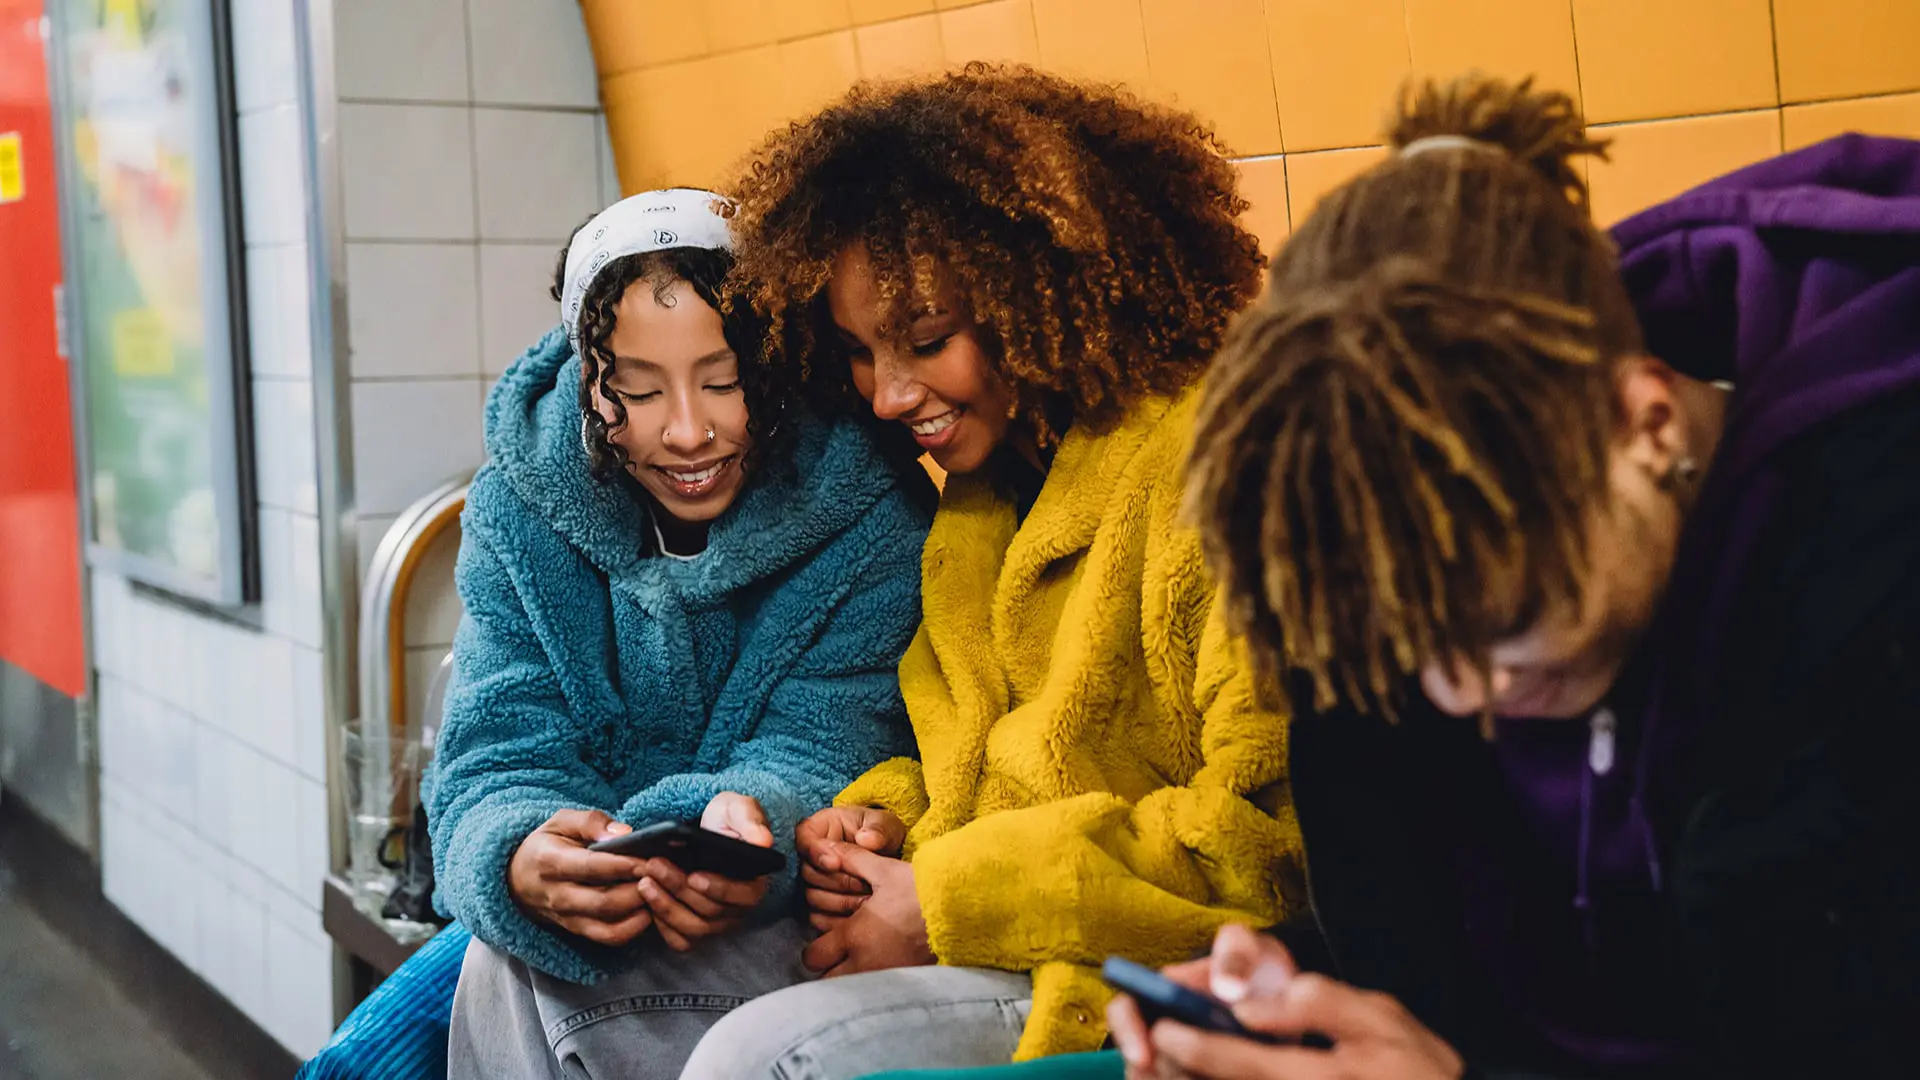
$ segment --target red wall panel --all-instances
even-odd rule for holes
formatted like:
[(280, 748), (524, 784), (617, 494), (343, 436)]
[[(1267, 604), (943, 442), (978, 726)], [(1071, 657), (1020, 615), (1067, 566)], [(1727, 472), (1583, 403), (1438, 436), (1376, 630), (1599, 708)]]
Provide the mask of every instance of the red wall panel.
[(43, 0), (0, 0), (0, 656), (64, 693), (79, 697), (85, 685), (80, 576), (80, 542), (68, 370), (57, 352), (53, 295), (62, 275), (52, 121), (41, 31)]

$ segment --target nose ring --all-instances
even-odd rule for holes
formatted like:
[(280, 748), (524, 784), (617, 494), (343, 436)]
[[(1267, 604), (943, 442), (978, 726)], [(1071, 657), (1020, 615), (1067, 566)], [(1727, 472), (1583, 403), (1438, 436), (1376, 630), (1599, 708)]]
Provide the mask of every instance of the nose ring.
[[(705, 428), (705, 440), (710, 443), (714, 441), (717, 437), (716, 432), (712, 425), (708, 424)], [(670, 441), (671, 435), (671, 427), (663, 428), (662, 437), (662, 443)]]
[(706, 441), (710, 443), (716, 439), (716, 433), (714, 428), (709, 424), (706, 428)]

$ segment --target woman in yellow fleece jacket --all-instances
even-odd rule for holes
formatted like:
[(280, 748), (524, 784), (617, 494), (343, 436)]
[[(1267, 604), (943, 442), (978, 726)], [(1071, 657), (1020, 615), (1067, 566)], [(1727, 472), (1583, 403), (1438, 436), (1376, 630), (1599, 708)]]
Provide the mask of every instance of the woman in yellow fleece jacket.
[(772, 326), (771, 353), (826, 412), (870, 414), (905, 453), (926, 452), (949, 476), (923, 559), (924, 622), (899, 671), (921, 758), (879, 765), (798, 831), (818, 938), (805, 960), (830, 978), (754, 1001), (718, 1025), (692, 1058), (685, 1077), (848, 1077), (905, 1065), (971, 1065), (1099, 1047), (1105, 1036), (1098, 965), (1110, 953), (1157, 963), (1192, 956), (1228, 921), (1273, 925), (1295, 910), (1301, 845), (1286, 786), (1285, 718), (1255, 707), (1246, 670), (1179, 504), (1196, 400), (1190, 390), (1231, 316), (1257, 289), (1262, 256), (1235, 218), (1245, 207), (1222, 149), (1196, 118), (1025, 69), (974, 68), (937, 79), (858, 88), (844, 101), (770, 139), (737, 189), (738, 272)]

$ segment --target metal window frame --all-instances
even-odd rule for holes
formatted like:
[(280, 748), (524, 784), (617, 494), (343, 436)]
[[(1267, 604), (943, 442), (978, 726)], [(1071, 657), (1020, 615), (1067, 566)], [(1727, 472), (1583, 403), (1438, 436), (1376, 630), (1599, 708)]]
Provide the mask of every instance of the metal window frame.
[(196, 67), (210, 74), (210, 105), (196, 119), (201, 137), (212, 135), (212, 170), (197, 174), (194, 213), (201, 226), (216, 222), (220, 233), (202, 249), (202, 312), (206, 322), (208, 415), (220, 428), (214, 433), (210, 453), (220, 551), (214, 580), (199, 579), (164, 561), (97, 542), (92, 466), (92, 427), (85, 334), (81, 317), (84, 290), (75, 193), (80, 189), (70, 146), (61, 133), (73, 122), (67, 33), (56, 0), (50, 0), (43, 13), (49, 31), (44, 36), (54, 119), (63, 257), (62, 318), (65, 322), (80, 493), (83, 552), (86, 564), (240, 621), (257, 621), (261, 566), (254, 450), (244, 228), (239, 191), (238, 123), (229, 0), (187, 0), (193, 15), (204, 18), (191, 36)]
[[(338, 825), (344, 813), (339, 762), (340, 733), (354, 712), (359, 611), (356, 503), (352, 451), (350, 360), (347, 309), (343, 176), (340, 158), (334, 0), (294, 0), (294, 21), (297, 97), (306, 167), (306, 232), (310, 286), (311, 354), (323, 628), (324, 717), (326, 724), (329, 867), (338, 872), (346, 863), (346, 839)], [(352, 982), (345, 953), (335, 947), (333, 995), (336, 1022), (344, 1017), (351, 1003)]]

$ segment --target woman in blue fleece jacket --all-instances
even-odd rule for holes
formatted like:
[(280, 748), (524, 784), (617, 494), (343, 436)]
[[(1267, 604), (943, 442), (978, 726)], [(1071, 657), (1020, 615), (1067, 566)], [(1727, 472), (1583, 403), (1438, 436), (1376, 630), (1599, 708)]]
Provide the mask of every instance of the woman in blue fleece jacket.
[[(442, 732), (426, 796), (442, 908), (458, 918), (352, 1016), (306, 1076), (420, 1077), (439, 1074), (450, 1046), (452, 1075), (560, 1075), (561, 1068), (671, 1075), (707, 1025), (734, 1004), (803, 978), (793, 869), (755, 883), (685, 875), (670, 864), (586, 851), (591, 842), (655, 820), (689, 820), (791, 853), (793, 827), (873, 763), (912, 749), (894, 669), (919, 620), (918, 563), (931, 503), (924, 476), (891, 469), (859, 426), (814, 421), (751, 368), (750, 317), (720, 311), (729, 240), (710, 193), (681, 190), (635, 195), (596, 217), (573, 238), (557, 288), (565, 321), (509, 370), (487, 403), (488, 462), (470, 487), (456, 580), (465, 606)], [(645, 1046), (644, 1067), (606, 1055)], [(456, 970), (460, 972), (449, 1042), (443, 1040)]]

